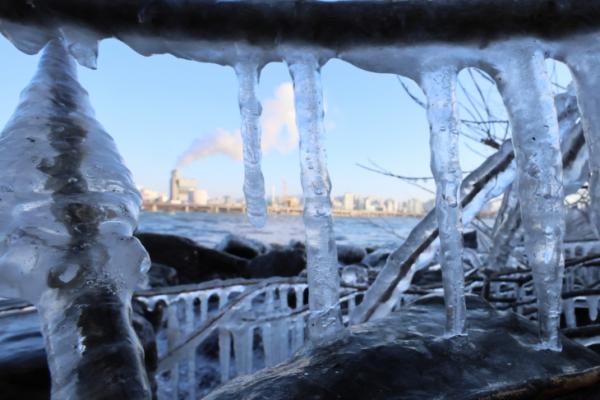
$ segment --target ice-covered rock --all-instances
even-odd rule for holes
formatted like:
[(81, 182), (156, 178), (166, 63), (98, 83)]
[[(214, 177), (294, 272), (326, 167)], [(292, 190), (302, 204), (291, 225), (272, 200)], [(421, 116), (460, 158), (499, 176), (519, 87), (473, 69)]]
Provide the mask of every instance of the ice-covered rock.
[(148, 252), (152, 261), (172, 267), (176, 270), (179, 283), (196, 283), (213, 279), (222, 279), (242, 277), (248, 264), (248, 260), (202, 246), (189, 239), (178, 236), (153, 233), (137, 233), (136, 235)]
[(338, 261), (345, 265), (360, 263), (367, 254), (364, 248), (358, 246), (350, 245), (337, 245), (338, 257)]
[(564, 382), (574, 375), (599, 368), (600, 356), (594, 352), (565, 338), (562, 352), (539, 351), (534, 347), (538, 342), (537, 325), (513, 313), (499, 313), (478, 297), (467, 296), (468, 314), (467, 336), (443, 338), (446, 317), (442, 297), (431, 297), (380, 320), (354, 326), (331, 342), (324, 345), (305, 349), (288, 362), (241, 378), (236, 378), (207, 396), (206, 400), (249, 399), (287, 400), (292, 399), (383, 399), (400, 398), (408, 400), (437, 399), (478, 399), (503, 393), (499, 398), (534, 398), (542, 393), (550, 397), (549, 387), (557, 390), (553, 395), (561, 394), (561, 390), (567, 392), (565, 399), (592, 399), (599, 387), (591, 387), (598, 382), (597, 373), (576, 389), (577, 393), (569, 393)]
[(245, 259), (252, 259), (259, 255), (266, 253), (268, 249), (267, 246), (259, 241), (233, 234), (229, 234), (217, 245), (216, 249)]
[(357, 287), (361, 287), (365, 288), (368, 287), (369, 281), (369, 271), (367, 267), (363, 265), (357, 264), (353, 264), (345, 266), (341, 269), (341, 282), (346, 285)]

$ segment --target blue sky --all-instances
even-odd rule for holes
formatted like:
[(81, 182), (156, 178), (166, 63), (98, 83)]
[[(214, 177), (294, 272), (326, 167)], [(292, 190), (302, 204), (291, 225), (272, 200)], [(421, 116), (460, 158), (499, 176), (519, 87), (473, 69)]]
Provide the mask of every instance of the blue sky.
[[(231, 68), (182, 60), (166, 55), (143, 57), (116, 40), (106, 40), (101, 43), (97, 71), (79, 67), (81, 84), (88, 90), (98, 119), (115, 140), (138, 185), (167, 192), (168, 178), (178, 159), (196, 139), (209, 137), (219, 130), (234, 133), (239, 127), (236, 76)], [(415, 197), (428, 199), (432, 195), (407, 183), (360, 169), (355, 163), (368, 163), (370, 159), (398, 174), (418, 176), (430, 175), (429, 167), (428, 126), (424, 111), (407, 96), (394, 75), (368, 73), (335, 59), (324, 66), (322, 76), (326, 109), (326, 144), (329, 169), (335, 196), (349, 192), (404, 199)], [(0, 127), (4, 125), (16, 107), (19, 94), (34, 74), (38, 58), (20, 53), (4, 38), (0, 36), (0, 58), (3, 68), (0, 88)], [(243, 163), (223, 155), (217, 154), (195, 161), (183, 169), (184, 176), (198, 179), (201, 187), (207, 189), (210, 196), (227, 194), (242, 196)], [(290, 194), (300, 194), (298, 150), (279, 146), (268, 151), (262, 156), (267, 191), (274, 185), (278, 194), (284, 181)], [(258, 94), (264, 103), (275, 96), (276, 90), (290, 81), (285, 64), (272, 62), (263, 70)], [(464, 170), (471, 170), (483, 160), (479, 153), (490, 154), (485, 147), (463, 139), (471, 147), (461, 146), (461, 160)], [(280, 134), (284, 139), (287, 133), (283, 129)]]

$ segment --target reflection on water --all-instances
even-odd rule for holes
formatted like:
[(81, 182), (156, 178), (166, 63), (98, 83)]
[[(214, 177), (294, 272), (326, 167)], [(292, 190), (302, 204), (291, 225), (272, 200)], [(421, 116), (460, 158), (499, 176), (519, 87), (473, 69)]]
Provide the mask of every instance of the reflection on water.
[[(249, 224), (245, 215), (239, 214), (181, 213), (151, 213), (145, 212), (140, 215), (139, 231), (174, 234), (190, 238), (205, 246), (216, 246), (228, 232), (259, 240), (265, 243), (287, 244), (292, 240), (304, 240), (302, 217), (275, 215), (269, 216), (266, 226), (260, 229), (254, 227)], [(395, 248), (417, 223), (419, 219), (406, 217), (362, 218), (336, 217), (334, 227), (338, 244), (353, 244), (365, 247), (384, 247)]]

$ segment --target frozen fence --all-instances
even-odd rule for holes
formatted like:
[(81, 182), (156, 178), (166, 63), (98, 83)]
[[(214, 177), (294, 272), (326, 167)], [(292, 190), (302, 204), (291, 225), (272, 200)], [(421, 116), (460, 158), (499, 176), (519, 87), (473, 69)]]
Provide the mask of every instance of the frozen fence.
[[(218, 356), (220, 381), (225, 382), (235, 376), (247, 374), (285, 361), (303, 345), (306, 339), (308, 311), (308, 286), (305, 279), (272, 278), (267, 280), (241, 280), (213, 281), (198, 285), (177, 286), (161, 290), (153, 290), (136, 293), (135, 298), (150, 311), (160, 310), (162, 314), (161, 327), (157, 333), (157, 344), (159, 360), (157, 375), (159, 399), (182, 398), (196, 399), (206, 389), (196, 375), (199, 370), (197, 363), (207, 361), (201, 350), (204, 343), (212, 337), (218, 336)], [(351, 288), (345, 288), (339, 301), (345, 317), (356, 305), (362, 291)]]

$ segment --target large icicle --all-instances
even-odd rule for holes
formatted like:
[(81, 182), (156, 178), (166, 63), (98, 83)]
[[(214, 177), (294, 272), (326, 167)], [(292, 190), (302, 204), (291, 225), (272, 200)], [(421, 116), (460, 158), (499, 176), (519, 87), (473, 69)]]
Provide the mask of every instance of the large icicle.
[(600, 75), (598, 71), (598, 45), (586, 41), (587, 46), (574, 46), (577, 50), (570, 52), (566, 59), (569, 66), (576, 86), (579, 109), (580, 109), (585, 138), (589, 154), (588, 160), (590, 173), (589, 182), (589, 191), (591, 199), (591, 213), (592, 225), (596, 233), (596, 237), (600, 239), (600, 100), (598, 95), (600, 91)]
[(544, 62), (544, 52), (526, 47), (509, 54), (502, 53), (498, 72), (496, 79), (507, 109), (512, 127), (515, 156), (517, 162), (518, 192), (525, 237), (525, 245), (528, 261), (532, 269), (537, 300), (541, 347), (556, 350), (561, 348), (558, 331), (560, 321), (562, 280), (564, 271), (564, 262), (562, 250), (562, 242), (564, 231), (564, 198), (562, 178), (562, 165), (557, 114), (551, 89), (551, 85)]
[(436, 212), (440, 241), (440, 261), (442, 269), (446, 314), (446, 332), (450, 335), (464, 334), (465, 326), (466, 308), (464, 294), (464, 272), (462, 258), (463, 247), (460, 197), (459, 193), (462, 177), (458, 154), (458, 142), (459, 136), (455, 94), (457, 71), (452, 65), (424, 72), (421, 78), (421, 85), (428, 99), (427, 111), (430, 127), (431, 168), (436, 184)]
[(296, 121), (300, 137), (300, 154), (301, 176), (304, 199), (304, 220), (306, 236), (307, 267), (309, 291), (309, 337), (313, 340), (329, 336), (342, 328), (339, 302), (339, 281), (336, 244), (334, 237), (330, 195), (331, 185), (326, 165), (325, 153), (322, 142), (324, 132), (323, 113), (324, 115), (320, 74), (320, 66), (318, 60), (311, 53), (297, 53), (287, 59), (294, 86)]
[(131, 294), (149, 264), (146, 252), (132, 235), (141, 203), (141, 199), (112, 139), (94, 118), (87, 94), (77, 81), (75, 65), (61, 41), (53, 40), (46, 47), (36, 75), (22, 95), (20, 105), (0, 136), (0, 219), (0, 296), (25, 298), (35, 304), (40, 313), (52, 383), (52, 399), (107, 399), (112, 398), (149, 399), (151, 395), (142, 361), (143, 353), (137, 337), (131, 326)]
[(241, 119), (241, 133), (243, 140), (243, 152), (245, 171), (243, 188), (245, 196), (248, 221), (256, 227), (265, 226), (267, 215), (263, 174), (261, 168), (261, 139), (260, 116), (262, 112), (262, 108), (256, 94), (259, 77), (259, 66), (255, 63), (249, 62), (236, 64), (235, 68), (239, 83), (239, 92), (238, 96)]

